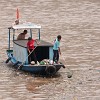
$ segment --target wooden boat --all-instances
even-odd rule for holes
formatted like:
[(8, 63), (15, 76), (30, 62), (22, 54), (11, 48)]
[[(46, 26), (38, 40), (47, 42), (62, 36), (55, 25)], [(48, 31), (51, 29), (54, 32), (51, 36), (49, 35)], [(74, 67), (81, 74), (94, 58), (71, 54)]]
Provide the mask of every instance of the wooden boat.
[[(37, 66), (37, 64), (35, 65), (29, 64), (28, 59), (27, 44), (28, 39), (21, 40), (17, 40), (15, 37), (15, 34), (19, 34), (15, 31), (27, 29), (28, 31), (29, 34), (30, 32), (30, 37), (34, 36), (33, 35), (32, 31), (34, 30), (38, 30), (38, 37), (37, 42), (38, 40), (40, 44), (37, 46), (36, 42), (35, 45), (35, 51), (37, 58), (38, 62), (40, 62), (44, 59), (49, 59), (51, 62), (53, 59), (53, 44), (50, 43), (45, 41), (41, 40), (40, 35), (40, 31), (41, 27), (42, 26), (31, 23), (22, 23), (24, 24), (13, 25), (13, 26), (8, 28), (8, 35), (9, 33), (8, 42), (8, 46), (7, 53), (8, 59), (6, 61), (7, 64), (9, 61), (13, 63), (11, 64), (18, 69), (20, 69), (24, 71), (32, 72), (34, 74), (40, 74), (55, 75), (58, 70), (62, 67), (64, 67), (64, 65), (62, 63), (56, 64), (57, 63), (53, 64), (46, 64), (42, 65), (38, 64)], [(13, 37), (11, 42), (11, 36)], [(13, 46), (14, 47), (11, 47), (11, 43)]]

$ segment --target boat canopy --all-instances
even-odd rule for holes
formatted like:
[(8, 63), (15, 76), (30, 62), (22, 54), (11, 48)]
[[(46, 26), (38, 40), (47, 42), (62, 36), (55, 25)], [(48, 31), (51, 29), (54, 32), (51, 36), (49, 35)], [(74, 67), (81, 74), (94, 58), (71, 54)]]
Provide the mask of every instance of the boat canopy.
[(29, 22), (26, 23), (15, 25), (12, 26), (13, 29), (40, 29), (42, 27), (39, 25), (37, 25), (33, 23)]

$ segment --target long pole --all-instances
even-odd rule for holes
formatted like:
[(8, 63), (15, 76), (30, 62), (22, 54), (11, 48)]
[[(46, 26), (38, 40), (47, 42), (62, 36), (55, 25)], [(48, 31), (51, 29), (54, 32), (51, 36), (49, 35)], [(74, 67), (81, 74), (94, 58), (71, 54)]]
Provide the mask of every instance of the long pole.
[(40, 39), (40, 29), (38, 29), (39, 41)]
[(29, 54), (26, 58), (25, 61), (23, 61), (21, 65), (20, 64), (16, 71), (18, 71), (22, 65), (23, 65), (26, 60), (32, 53), (37, 47), (37, 45)]
[[(72, 77), (73, 73), (68, 67), (66, 67), (68, 71), (67, 73), (67, 77), (70, 78)], [(64, 64), (66, 64), (65, 61), (64, 57), (62, 56), (61, 56), (64, 62)]]
[(10, 51), (10, 27), (9, 30), (9, 34), (8, 35), (9, 39), (8, 42), (9, 40), (8, 48)]

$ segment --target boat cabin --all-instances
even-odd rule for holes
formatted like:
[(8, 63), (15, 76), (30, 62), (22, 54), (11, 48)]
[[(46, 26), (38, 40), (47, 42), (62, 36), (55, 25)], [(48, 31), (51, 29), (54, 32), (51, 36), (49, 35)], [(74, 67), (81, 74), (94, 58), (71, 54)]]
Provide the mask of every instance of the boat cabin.
[[(53, 60), (53, 44), (50, 43), (42, 40), (40, 37), (40, 31), (41, 27), (42, 26), (31, 23), (26, 23), (22, 24), (14, 25), (11, 27), (7, 29), (9, 29), (8, 48), (7, 53), (8, 51), (8, 56), (13, 56), (13, 58), (12, 62), (15, 63), (16, 63), (16, 61), (22, 62), (24, 61), (26, 65), (29, 64), (28, 59), (28, 54), (27, 47), (28, 37), (34, 37), (32, 38), (35, 39), (34, 36), (34, 29), (35, 31), (37, 30), (38, 39), (36, 40), (40, 43), (39, 44), (38, 46), (35, 42), (35, 48), (36, 46), (35, 50), (34, 50), (38, 61), (40, 62), (41, 61), (44, 59), (48, 59)], [(26, 30), (28, 31), (27, 35), (28, 33), (28, 36), (26, 39), (22, 40), (17, 40), (16, 37), (16, 33), (17, 35), (19, 34), (18, 31), (20, 30)], [(11, 39), (13, 43), (12, 42), (13, 48), (11, 48), (11, 47)], [(12, 40), (11, 38), (12, 35)]]

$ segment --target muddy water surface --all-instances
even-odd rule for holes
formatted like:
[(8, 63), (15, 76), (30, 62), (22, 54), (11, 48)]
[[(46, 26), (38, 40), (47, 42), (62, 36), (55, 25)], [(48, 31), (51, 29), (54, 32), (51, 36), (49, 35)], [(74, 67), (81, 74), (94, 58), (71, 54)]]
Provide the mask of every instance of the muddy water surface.
[[(0, 17), (1, 15), (0, 22), (0, 76), (0, 100), (100, 100), (100, 1), (98, 0), (27, 0), (0, 0)], [(62, 34), (61, 48), (62, 54), (60, 58), (61, 61), (66, 65), (66, 69), (62, 68), (59, 72), (57, 77), (50, 78), (34, 77), (34, 76), (27, 73), (20, 72), (19, 71), (17, 75), (14, 74), (16, 73), (14, 69), (8, 64), (7, 66), (5, 63), (6, 58), (7, 60), (6, 52), (5, 52), (8, 44), (7, 35), (8, 31), (7, 29), (15, 19), (16, 17), (15, 13), (18, 6), (20, 13), (20, 17), (23, 21), (27, 21), (36, 23), (41, 25), (42, 26), (41, 33), (41, 38), (47, 41), (49, 40), (52, 43), (58, 34)], [(70, 79), (67, 78), (68, 71), (69, 72), (73, 73), (73, 77)]]

